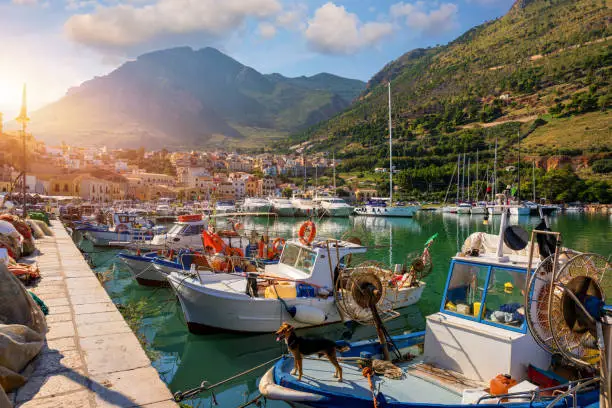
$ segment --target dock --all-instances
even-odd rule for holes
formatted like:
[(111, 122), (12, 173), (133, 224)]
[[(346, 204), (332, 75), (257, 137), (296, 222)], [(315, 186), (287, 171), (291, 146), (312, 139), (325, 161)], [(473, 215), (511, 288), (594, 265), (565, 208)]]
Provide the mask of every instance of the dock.
[(36, 261), (40, 267), (41, 277), (39, 282), (29, 289), (41, 298), (50, 308), (47, 318), (48, 330), (45, 346), (30, 366), (26, 384), (8, 396), (17, 408), (59, 408), (63, 407), (80, 408), (125, 407), (176, 408), (171, 393), (152, 365), (139, 341), (124, 319), (60, 222), (52, 221), (51, 227), (55, 235), (37, 240), (38, 254), (29, 258), (29, 262)]

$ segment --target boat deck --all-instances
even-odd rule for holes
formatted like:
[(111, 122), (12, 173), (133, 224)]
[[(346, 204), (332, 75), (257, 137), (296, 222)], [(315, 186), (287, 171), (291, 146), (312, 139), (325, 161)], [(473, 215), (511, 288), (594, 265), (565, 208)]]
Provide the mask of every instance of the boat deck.
[[(419, 362), (398, 363), (405, 374), (402, 379), (391, 379), (378, 375), (373, 378), (374, 385), (378, 392), (382, 393), (387, 401), (395, 401), (434, 404), (457, 404), (461, 403), (463, 388), (475, 388), (482, 385), (465, 382), (464, 378), (456, 373), (452, 374), (448, 372), (440, 373)], [(333, 376), (335, 367), (325, 358), (306, 358), (303, 362), (303, 375), (301, 384), (297, 382), (297, 377), (290, 374), (293, 367), (293, 359), (289, 358), (282, 361), (281, 368), (275, 372), (276, 382), (280, 384), (289, 383), (299, 385), (299, 389), (306, 391), (310, 389), (317, 392), (339, 394), (371, 400), (372, 396), (368, 380), (362, 374), (357, 365), (342, 363), (343, 373), (343, 382), (339, 382)]]

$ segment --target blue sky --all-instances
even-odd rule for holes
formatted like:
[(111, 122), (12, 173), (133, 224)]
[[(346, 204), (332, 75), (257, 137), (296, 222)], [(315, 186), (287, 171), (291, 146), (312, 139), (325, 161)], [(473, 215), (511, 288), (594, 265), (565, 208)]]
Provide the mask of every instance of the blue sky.
[(387, 63), (413, 48), (447, 43), (471, 27), (502, 15), (511, 7), (513, 0), (335, 0), (331, 1), (261, 0), (0, 0), (0, 110), (8, 121), (18, 111), (21, 83), (28, 82), (30, 107), (34, 109), (60, 98), (67, 89), (95, 76), (107, 74), (123, 62), (144, 52), (175, 46), (187, 45), (197, 48), (213, 46), (263, 73), (278, 72), (287, 76), (309, 75), (326, 72), (366, 81)]

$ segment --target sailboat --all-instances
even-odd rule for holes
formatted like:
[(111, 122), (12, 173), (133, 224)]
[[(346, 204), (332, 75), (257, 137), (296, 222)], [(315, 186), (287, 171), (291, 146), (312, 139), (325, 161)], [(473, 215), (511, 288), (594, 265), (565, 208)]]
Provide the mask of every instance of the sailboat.
[(520, 177), (521, 179), (520, 170), (520, 132), (521, 131), (517, 132), (518, 142), (518, 171), (517, 169), (518, 175), (518, 182), (517, 201), (514, 205), (510, 206), (509, 210), (511, 215), (526, 216), (530, 215), (531, 209), (527, 206), (521, 202), (520, 195)]
[(388, 86), (388, 96), (389, 116), (388, 120), (389, 124), (389, 198), (372, 198), (363, 206), (355, 208), (355, 214), (360, 215), (386, 217), (413, 217), (420, 208), (420, 205), (394, 205), (393, 200), (393, 173), (394, 169), (392, 163), (392, 126), (391, 103), (391, 84), (389, 81)]

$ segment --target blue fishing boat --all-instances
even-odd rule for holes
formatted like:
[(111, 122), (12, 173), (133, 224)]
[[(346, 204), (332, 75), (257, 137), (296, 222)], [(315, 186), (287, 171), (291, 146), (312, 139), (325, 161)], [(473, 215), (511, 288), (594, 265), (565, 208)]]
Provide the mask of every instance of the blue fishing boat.
[(162, 226), (156, 226), (149, 221), (139, 218), (136, 214), (122, 213), (113, 213), (110, 219), (109, 225), (84, 225), (75, 228), (79, 231), (96, 246), (107, 246), (112, 242), (116, 241), (127, 242), (142, 242), (150, 240), (156, 235), (163, 233), (166, 229)]
[[(296, 407), (411, 407), (457, 408), (472, 405), (492, 404), (518, 408), (580, 407), (595, 406), (610, 407), (610, 368), (612, 364), (612, 310), (604, 303), (612, 293), (611, 265), (605, 258), (594, 254), (583, 254), (560, 247), (560, 234), (548, 231), (545, 224), (538, 226), (529, 239), (526, 231), (507, 224), (509, 210), (504, 208), (500, 236), (478, 233), (470, 236), (460, 252), (452, 259), (439, 311), (426, 317), (426, 329), (422, 332), (390, 337), (380, 329), (378, 339), (353, 343), (338, 342), (337, 350), (350, 349), (339, 354), (343, 375), (341, 383), (334, 376), (336, 368), (325, 358), (305, 357), (302, 362), (303, 376), (300, 381), (294, 373), (294, 357), (284, 356), (262, 378), (259, 389), (266, 398), (286, 401)], [(361, 300), (379, 291), (381, 286), (372, 280), (373, 290), (362, 284), (359, 293), (345, 293), (353, 298), (354, 308), (367, 306)], [(351, 310), (344, 310), (345, 316), (351, 317)], [(495, 250), (490, 250), (496, 239)]]

